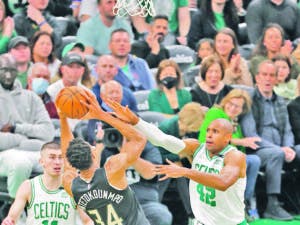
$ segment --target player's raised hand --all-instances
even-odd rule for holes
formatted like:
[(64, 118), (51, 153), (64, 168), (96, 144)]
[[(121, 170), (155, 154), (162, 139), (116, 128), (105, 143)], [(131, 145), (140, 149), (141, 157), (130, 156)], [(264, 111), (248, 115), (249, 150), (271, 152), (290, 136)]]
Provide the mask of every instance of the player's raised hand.
[(158, 180), (162, 181), (165, 180), (169, 178), (176, 178), (184, 176), (185, 171), (187, 168), (179, 166), (175, 163), (171, 162), (170, 160), (166, 159), (166, 162), (170, 165), (155, 165), (155, 166), (154, 170), (157, 175), (165, 175)]
[(84, 116), (80, 118), (82, 120), (97, 119), (101, 120), (107, 113), (102, 110), (94, 94), (87, 90), (84, 90), (84, 93), (82, 94), (85, 98), (85, 102), (84, 100), (79, 101), (88, 108), (88, 113), (84, 115)]
[(134, 125), (138, 123), (139, 119), (139, 117), (133, 112), (128, 108), (128, 106), (125, 107), (114, 101), (108, 98), (103, 98), (104, 102), (114, 111), (114, 115), (115, 115), (121, 120), (127, 123)]

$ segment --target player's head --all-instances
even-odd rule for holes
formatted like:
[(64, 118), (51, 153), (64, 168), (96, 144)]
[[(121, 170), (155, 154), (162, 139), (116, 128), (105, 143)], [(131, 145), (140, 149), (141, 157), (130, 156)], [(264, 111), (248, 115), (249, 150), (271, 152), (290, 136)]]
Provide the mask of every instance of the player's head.
[(59, 144), (55, 142), (48, 142), (43, 145), (40, 152), (41, 157), (40, 159), (40, 163), (42, 166), (45, 174), (47, 174), (51, 176), (60, 176), (62, 172), (63, 163), (63, 159), (61, 149)]
[(231, 139), (233, 130), (233, 126), (232, 125), (228, 120), (221, 118), (215, 120), (211, 122), (207, 129), (206, 140), (206, 147), (209, 151), (213, 153), (213, 154), (218, 153), (224, 149), (229, 143)]
[(91, 146), (81, 138), (74, 138), (69, 144), (69, 146), (67, 150), (67, 154), (66, 155), (68, 160), (72, 167), (73, 167), (79, 170), (86, 170), (90, 168), (92, 164), (92, 157)]

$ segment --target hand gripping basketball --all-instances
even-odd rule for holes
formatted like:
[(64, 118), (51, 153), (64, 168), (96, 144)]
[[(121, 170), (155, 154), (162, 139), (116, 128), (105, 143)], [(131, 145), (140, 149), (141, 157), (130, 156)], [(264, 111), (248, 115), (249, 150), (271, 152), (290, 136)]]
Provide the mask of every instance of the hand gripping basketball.
[(86, 113), (87, 114), (89, 109), (81, 102), (85, 102), (89, 101), (89, 97), (88, 99), (87, 96), (86, 92), (83, 88), (76, 86), (72, 86), (70, 87), (66, 87), (61, 90), (58, 95), (56, 99), (55, 104), (57, 108), (60, 113), (63, 113), (66, 117), (79, 119), (83, 117)]

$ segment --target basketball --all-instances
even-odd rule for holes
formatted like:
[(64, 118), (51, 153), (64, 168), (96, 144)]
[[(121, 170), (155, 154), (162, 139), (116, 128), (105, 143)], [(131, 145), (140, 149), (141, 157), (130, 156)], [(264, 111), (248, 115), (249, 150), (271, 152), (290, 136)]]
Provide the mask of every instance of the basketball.
[(88, 101), (85, 96), (84, 91), (82, 88), (76, 86), (72, 86), (70, 87), (66, 87), (60, 91), (56, 99), (56, 105), (67, 117), (75, 119), (79, 119), (83, 117), (89, 110), (81, 101), (87, 102)]

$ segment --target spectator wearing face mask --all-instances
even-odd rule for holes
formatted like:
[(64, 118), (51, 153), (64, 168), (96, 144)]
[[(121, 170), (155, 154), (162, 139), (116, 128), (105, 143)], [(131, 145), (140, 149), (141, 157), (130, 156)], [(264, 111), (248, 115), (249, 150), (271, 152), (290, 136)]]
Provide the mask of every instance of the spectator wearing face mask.
[(46, 108), (51, 119), (59, 119), (55, 105), (47, 91), (47, 89), (50, 83), (50, 72), (46, 64), (42, 63), (36, 63), (31, 66), (31, 67), (28, 72), (28, 89), (33, 91), (38, 95), (40, 96)]
[(149, 106), (149, 110), (164, 113), (168, 117), (178, 113), (183, 106), (191, 101), (191, 96), (188, 90), (182, 89), (182, 77), (181, 72), (177, 63), (172, 60), (163, 60), (159, 65), (157, 73), (155, 78), (157, 83), (158, 88), (151, 90), (148, 98)]

